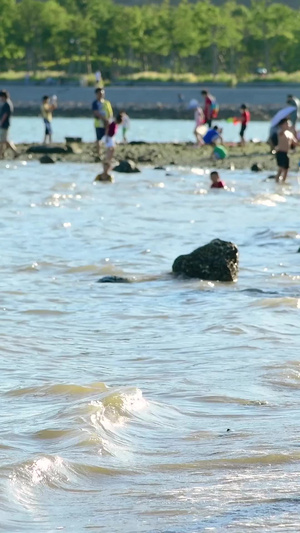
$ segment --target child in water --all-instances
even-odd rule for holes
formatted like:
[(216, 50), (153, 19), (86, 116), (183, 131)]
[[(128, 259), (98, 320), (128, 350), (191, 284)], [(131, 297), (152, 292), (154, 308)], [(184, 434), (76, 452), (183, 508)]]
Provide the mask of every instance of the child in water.
[(218, 172), (216, 171), (212, 171), (210, 175), (211, 183), (212, 181), (211, 188), (223, 188), (223, 190), (226, 186), (224, 182), (221, 179)]

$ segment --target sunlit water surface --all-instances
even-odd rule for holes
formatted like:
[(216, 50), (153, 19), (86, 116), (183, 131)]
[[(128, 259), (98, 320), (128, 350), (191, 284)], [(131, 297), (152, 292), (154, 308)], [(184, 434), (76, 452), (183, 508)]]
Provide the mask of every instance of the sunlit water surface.
[[(300, 293), (299, 216), (300, 189), (296, 175), (284, 186), (264, 181), (265, 175), (226, 171), (222, 175), (230, 190), (209, 191), (209, 177), (199, 169), (173, 169), (168, 173), (146, 169), (139, 175), (117, 175), (115, 185), (92, 184), (98, 166), (60, 163), (45, 167), (36, 162), (23, 163), (1, 163), (1, 309), (0, 530), (6, 532), (101, 531), (119, 533), (148, 532), (157, 533), (299, 531), (300, 442), (299, 437), (300, 367), (299, 334)], [(240, 251), (240, 271), (238, 283), (229, 284), (172, 279), (169, 274), (173, 260), (216, 237), (236, 241)], [(111, 274), (132, 277), (133, 284), (97, 284), (99, 277)]]

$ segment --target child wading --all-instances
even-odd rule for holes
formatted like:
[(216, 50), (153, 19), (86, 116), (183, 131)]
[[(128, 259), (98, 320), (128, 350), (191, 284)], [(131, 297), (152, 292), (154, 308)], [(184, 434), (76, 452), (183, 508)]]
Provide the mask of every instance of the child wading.
[(289, 124), (287, 118), (280, 120), (279, 125), (278, 138), (278, 143), (276, 147), (276, 158), (278, 167), (278, 171), (276, 177), (276, 181), (279, 182), (280, 180), (285, 181), (288, 173), (289, 167), (289, 161), (288, 152), (292, 145), (299, 144), (295, 136), (290, 129)]

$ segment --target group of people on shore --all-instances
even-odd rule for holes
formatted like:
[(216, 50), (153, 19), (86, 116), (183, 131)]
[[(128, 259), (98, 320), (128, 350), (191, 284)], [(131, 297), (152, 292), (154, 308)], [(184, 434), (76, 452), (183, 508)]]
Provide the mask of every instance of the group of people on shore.
[(127, 132), (129, 127), (130, 121), (129, 117), (125, 111), (120, 111), (114, 119), (113, 114), (113, 110), (110, 101), (105, 98), (105, 91), (103, 87), (97, 87), (95, 90), (95, 99), (92, 104), (92, 110), (94, 118), (94, 122), (96, 137), (96, 144), (97, 154), (100, 160), (101, 152), (101, 142), (105, 141), (106, 152), (103, 161), (103, 168), (102, 179), (105, 180), (109, 178), (116, 144), (116, 134), (120, 125), (122, 128), (123, 142), (127, 142)]
[[(271, 147), (272, 154), (275, 155), (278, 168), (276, 178), (277, 182), (281, 181), (285, 182), (288, 174), (290, 163), (288, 154), (290, 150), (294, 150), (299, 143), (296, 127), (297, 120), (300, 114), (300, 101), (290, 93), (287, 97), (286, 103), (289, 107), (281, 111), (287, 113), (271, 127), (268, 142)], [(210, 145), (212, 148), (211, 160), (216, 160), (225, 159), (227, 155), (222, 136), (222, 129), (217, 126), (212, 127), (212, 121), (217, 119), (219, 107), (214, 96), (207, 91), (203, 89), (201, 93), (204, 99), (203, 109), (198, 103), (195, 107), (195, 125), (194, 134), (196, 138), (196, 146)], [(250, 112), (245, 103), (240, 106), (240, 116), (229, 120), (233, 122), (241, 124), (240, 133), (240, 146), (245, 147), (245, 133), (251, 118)], [(220, 189), (220, 184), (216, 186)], [(212, 187), (214, 187), (213, 181)]]
[[(212, 127), (212, 122), (218, 118), (219, 106), (215, 97), (206, 90), (202, 90), (201, 92), (204, 102), (203, 108), (198, 104), (197, 100), (191, 102), (191, 106), (195, 108), (194, 116), (195, 122), (194, 134), (196, 139), (196, 145), (199, 146), (209, 145), (213, 147), (211, 158), (213, 160), (225, 159), (227, 156), (227, 151), (224, 145), (222, 134), (222, 129), (217, 126)], [(241, 122), (240, 137), (240, 146), (245, 147), (245, 132), (251, 117), (250, 112), (246, 105), (242, 104), (240, 107), (240, 117), (234, 117), (233, 122), (236, 123)]]
[[(95, 99), (92, 104), (92, 112), (94, 120), (97, 155), (100, 161), (102, 143), (104, 142), (106, 149), (103, 160), (103, 180), (108, 176), (111, 169), (116, 143), (116, 134), (119, 126), (122, 126), (123, 142), (127, 142), (127, 132), (129, 125), (129, 117), (123, 110), (114, 118), (111, 103), (105, 97), (105, 90), (100, 84), (101, 76), (95, 91)], [(300, 110), (300, 101), (290, 93), (287, 97), (286, 103), (289, 107), (279, 111), (280, 119), (272, 124), (268, 141), (272, 152), (276, 158), (278, 169), (276, 177), (277, 182), (286, 180), (290, 164), (288, 152), (295, 149), (299, 142), (296, 125)], [(195, 99), (194, 108), (195, 127), (194, 131), (197, 146), (207, 145), (212, 147), (211, 159), (214, 161), (226, 159), (227, 155), (227, 149), (224, 145), (222, 128), (212, 123), (218, 118), (219, 107), (215, 97), (203, 88), (201, 92), (204, 101), (202, 108)], [(10, 148), (16, 158), (19, 154), (16, 147), (9, 137), (9, 131), (14, 108), (9, 93), (5, 90), (0, 90), (0, 158), (4, 158), (6, 148)], [(58, 108), (57, 97), (45, 95), (42, 99), (41, 112), (44, 124), (44, 143), (52, 143), (52, 124), (53, 112)], [(240, 107), (240, 116), (229, 120), (241, 124), (240, 135), (240, 147), (245, 146), (245, 133), (250, 120), (250, 110), (243, 103)], [(280, 113), (287, 111), (282, 117)]]
[[(105, 91), (103, 87), (98, 85), (95, 90), (95, 99), (92, 104), (92, 112), (94, 120), (96, 139), (96, 149), (99, 160), (101, 155), (101, 142), (105, 142), (106, 151), (103, 162), (103, 180), (107, 177), (111, 169), (116, 143), (116, 134), (119, 126), (122, 125), (122, 130), (123, 142), (127, 143), (127, 133), (130, 126), (130, 119), (126, 112), (122, 110), (114, 119), (111, 103), (105, 99)], [(14, 107), (8, 91), (1, 89), (0, 94), (1, 107), (0, 108), (0, 159), (4, 158), (5, 152), (8, 148), (12, 150), (14, 157), (18, 157), (19, 154), (15, 145), (9, 138), (9, 132), (11, 124), (11, 117), (14, 111)], [(40, 110), (44, 125), (44, 133), (43, 144), (52, 143), (52, 128), (53, 112), (58, 108), (58, 100), (56, 95), (51, 96), (43, 95)]]

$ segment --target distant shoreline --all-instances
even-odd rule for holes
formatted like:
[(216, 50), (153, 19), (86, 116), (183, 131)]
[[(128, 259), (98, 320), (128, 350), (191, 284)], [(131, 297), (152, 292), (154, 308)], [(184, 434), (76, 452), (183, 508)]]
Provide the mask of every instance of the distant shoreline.
[[(124, 106), (114, 105), (114, 113), (116, 114), (124, 108), (131, 118), (136, 119), (156, 119), (193, 120), (194, 116), (194, 111), (178, 106), (157, 105), (156, 106), (130, 105)], [(91, 108), (81, 103), (67, 102), (63, 102), (54, 113), (56, 117), (82, 118), (91, 117)], [(278, 106), (268, 108), (260, 106), (251, 106), (251, 116), (252, 120), (263, 121), (269, 121), (278, 110)], [(40, 106), (36, 105), (29, 105), (25, 103), (17, 103), (15, 106), (15, 111), (14, 115), (20, 117), (33, 117), (40, 116)], [(224, 120), (239, 114), (236, 106), (220, 106), (220, 112), (217, 120)]]

